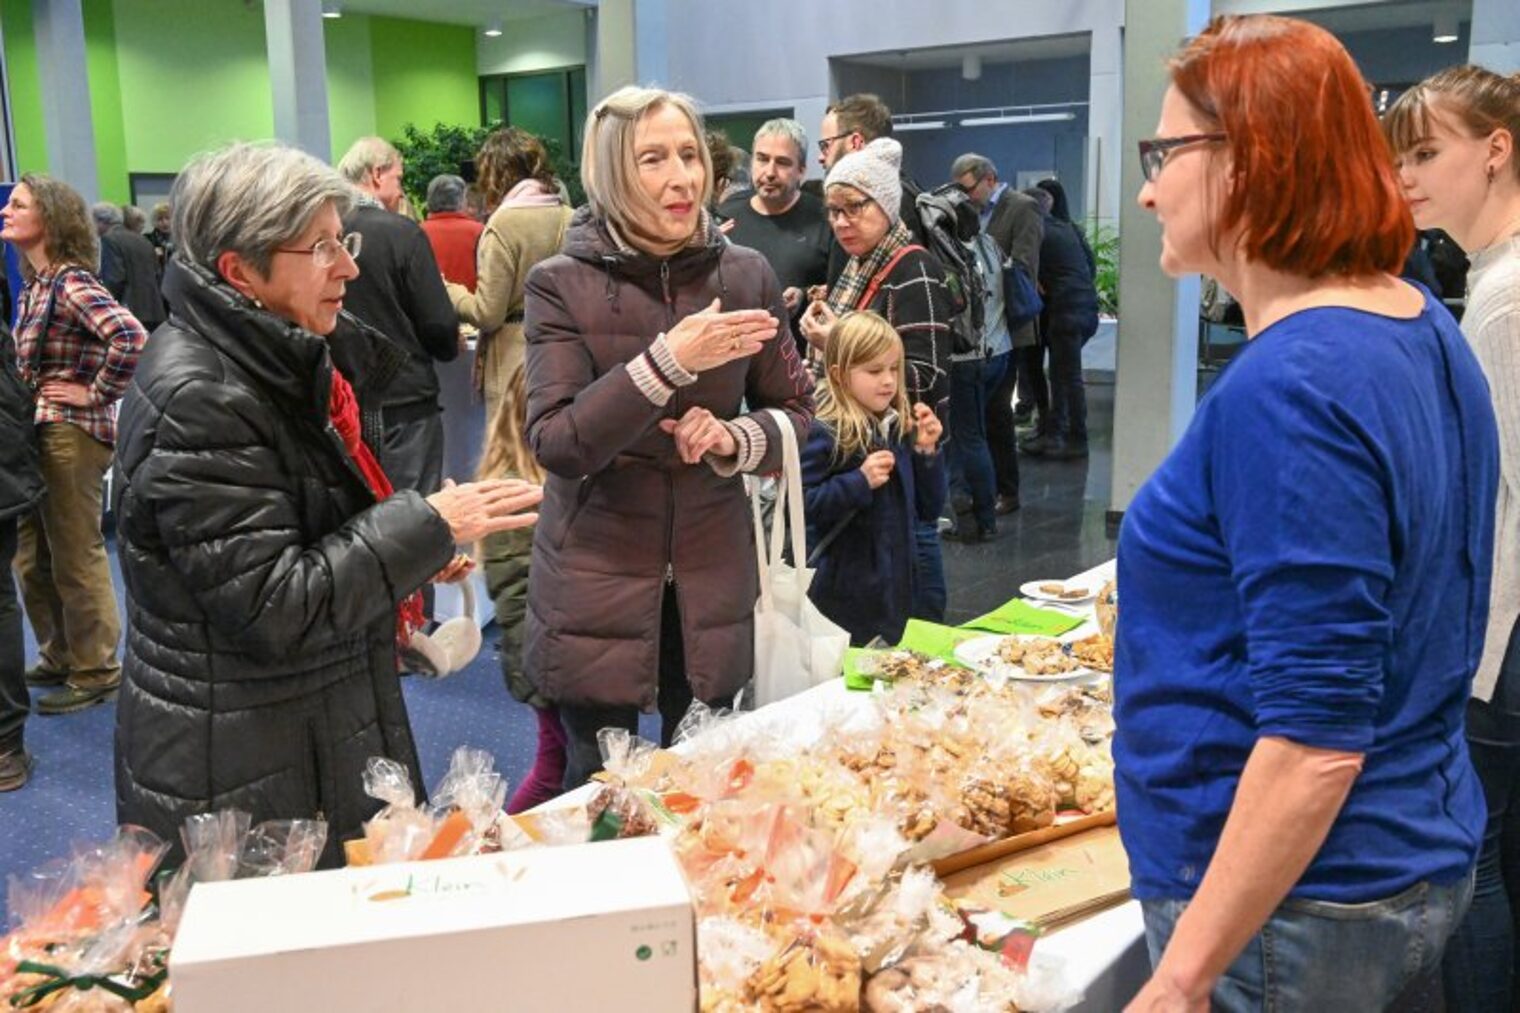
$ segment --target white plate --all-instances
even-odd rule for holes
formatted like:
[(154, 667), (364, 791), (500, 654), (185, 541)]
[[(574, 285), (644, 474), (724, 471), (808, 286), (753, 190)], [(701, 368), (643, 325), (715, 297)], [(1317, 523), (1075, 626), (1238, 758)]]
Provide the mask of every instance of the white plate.
[[(1074, 606), (1094, 601), (1101, 587), (1096, 583), (1089, 585), (1076, 581), (1048, 580), (1036, 580), (1023, 583), (1019, 589), (1021, 595), (1034, 600)], [(1041, 590), (1042, 585), (1058, 585), (1069, 591), (1083, 591), (1081, 597), (1064, 598)]]
[[(954, 651), (955, 657), (964, 664), (987, 675), (1021, 681), (1047, 683), (1091, 679), (1105, 674), (1091, 668), (1081, 667), (1070, 672), (1047, 675), (1033, 675), (1024, 670), (1022, 666), (1005, 662), (998, 658), (998, 648), (1007, 637), (1003, 635), (992, 634), (967, 640), (957, 645)], [(1078, 630), (1055, 639), (1065, 642), (1082, 638), (1073, 636)]]

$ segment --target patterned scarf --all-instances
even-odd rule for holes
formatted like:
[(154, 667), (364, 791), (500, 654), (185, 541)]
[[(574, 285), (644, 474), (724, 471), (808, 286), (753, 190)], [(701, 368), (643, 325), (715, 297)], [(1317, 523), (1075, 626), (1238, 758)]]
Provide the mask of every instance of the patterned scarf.
[[(375, 456), (362, 437), (358, 402), (349, 383), (338, 370), (333, 368), (329, 405), (330, 418), (347, 451), (378, 502), (393, 494), (394, 489)], [(423, 596), (420, 588), (402, 600), (397, 609), (396, 640), (398, 652), (410, 644), (411, 636), (426, 624)]]
[(858, 309), (857, 304), (870, 282), (882, 269), (897, 251), (913, 242), (912, 233), (900, 219), (886, 234), (876, 248), (863, 258), (852, 256), (828, 296), (827, 304), (838, 315)]

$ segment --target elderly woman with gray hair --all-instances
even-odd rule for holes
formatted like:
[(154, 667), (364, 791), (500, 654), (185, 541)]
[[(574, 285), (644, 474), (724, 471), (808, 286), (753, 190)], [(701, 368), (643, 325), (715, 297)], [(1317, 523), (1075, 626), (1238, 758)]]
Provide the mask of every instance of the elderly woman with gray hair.
[(639, 710), (661, 712), (666, 743), (694, 697), (710, 704), (727, 703), (750, 678), (753, 660), (753, 611), (758, 585), (749, 509), (739, 474), (774, 471), (783, 458), (779, 425), (791, 426), (800, 440), (811, 418), (811, 384), (788, 330), (780, 284), (758, 252), (727, 244), (706, 211), (714, 178), (699, 115), (687, 95), (626, 86), (597, 105), (587, 123), (580, 170), (590, 204), (572, 218), (562, 254), (540, 263), (526, 278), (527, 441), (549, 477), (532, 551), (524, 651), (525, 671), (544, 697), (558, 705), (567, 740), (566, 786), (575, 786), (601, 766), (596, 733), (606, 725), (635, 729)]
[(394, 493), (375, 457), (378, 415), (334, 367), (328, 346), (347, 341), (349, 356), (383, 375), (405, 353), (340, 310), (362, 237), (340, 231), (352, 190), (330, 168), (305, 153), (279, 145), (239, 145), (201, 157), (181, 172), (173, 196), (176, 249), (163, 286), (173, 314), (146, 352), (123, 404), (117, 459), (118, 538), (128, 600), (129, 629), (116, 736), (116, 789), (119, 821), (144, 826), (173, 842), (185, 817), (232, 806), (262, 819), (323, 816), (331, 827), (324, 865), (339, 861), (341, 839), (356, 834), (378, 804), (364, 795), (361, 776), (369, 756), (388, 756), (421, 775), (397, 674), (396, 649), (421, 622), (417, 590), (430, 579), (454, 579), (469, 571), (454, 549), (490, 533), (533, 523), (538, 487), (509, 480), (448, 487), (427, 498), (410, 489)]

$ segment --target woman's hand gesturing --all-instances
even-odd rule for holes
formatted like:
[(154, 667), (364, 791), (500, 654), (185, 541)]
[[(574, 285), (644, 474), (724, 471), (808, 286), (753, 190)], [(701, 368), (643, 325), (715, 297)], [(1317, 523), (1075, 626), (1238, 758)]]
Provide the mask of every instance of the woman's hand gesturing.
[(466, 544), (492, 533), (529, 526), (537, 521), (538, 513), (521, 513), (542, 501), (543, 491), (539, 485), (516, 479), (496, 479), (458, 485), (447, 479), (440, 491), (428, 497), (427, 501), (449, 525), (456, 544)]
[(732, 432), (706, 408), (692, 407), (680, 420), (664, 419), (659, 422), (661, 430), (673, 436), (680, 456), (685, 463), (692, 464), (700, 462), (705, 454), (711, 451), (719, 457), (734, 457), (737, 453), (737, 447)]
[(678, 364), (690, 373), (699, 373), (754, 354), (778, 333), (779, 322), (766, 310), (719, 311), (721, 300), (715, 299), (707, 308), (684, 318), (665, 334), (666, 344)]

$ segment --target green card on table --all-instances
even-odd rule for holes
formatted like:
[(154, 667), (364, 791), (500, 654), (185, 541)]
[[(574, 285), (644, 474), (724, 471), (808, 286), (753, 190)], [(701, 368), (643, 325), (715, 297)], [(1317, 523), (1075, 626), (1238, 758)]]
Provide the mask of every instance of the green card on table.
[(965, 624), (964, 628), (973, 629), (1002, 634), (1015, 634), (1056, 637), (1076, 628), (1084, 621), (1082, 617), (1035, 607), (1020, 599), (1013, 599), (996, 609)]
[[(1058, 636), (1079, 626), (1084, 621), (1079, 617), (1036, 608), (1019, 599), (1015, 599), (961, 627), (950, 627), (916, 619), (909, 620), (897, 649), (911, 650), (959, 664), (954, 654), (955, 647), (965, 641), (988, 633), (1045, 636)], [(873, 676), (860, 670), (859, 664), (863, 657), (881, 652), (862, 648), (850, 648), (846, 652), (843, 664), (843, 672), (848, 690), (869, 691), (874, 683)]]

